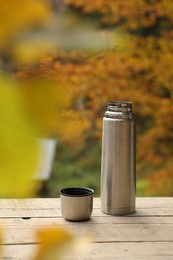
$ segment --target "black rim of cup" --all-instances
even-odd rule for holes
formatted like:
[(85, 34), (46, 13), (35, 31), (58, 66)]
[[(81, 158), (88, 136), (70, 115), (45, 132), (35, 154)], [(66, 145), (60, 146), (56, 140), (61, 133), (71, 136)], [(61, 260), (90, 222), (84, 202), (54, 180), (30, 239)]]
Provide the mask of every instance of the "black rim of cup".
[(63, 188), (59, 190), (61, 191), (59, 191), (61, 195), (65, 196), (74, 197), (79, 197), (90, 196), (94, 194), (94, 190), (90, 189), (91, 188), (81, 187), (69, 187), (67, 188)]

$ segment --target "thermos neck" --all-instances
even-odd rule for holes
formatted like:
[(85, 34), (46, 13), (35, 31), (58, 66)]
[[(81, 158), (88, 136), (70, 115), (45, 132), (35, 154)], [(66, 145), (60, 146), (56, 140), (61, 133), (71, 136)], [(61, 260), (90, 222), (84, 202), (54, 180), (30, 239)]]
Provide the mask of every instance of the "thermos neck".
[(107, 109), (108, 111), (121, 112), (132, 112), (132, 103), (127, 101), (110, 101), (112, 102), (108, 102), (108, 106)]
[(112, 102), (108, 102), (107, 110), (105, 114), (105, 117), (111, 118), (122, 119), (134, 119), (134, 113), (132, 111), (132, 103), (128, 101), (110, 101)]

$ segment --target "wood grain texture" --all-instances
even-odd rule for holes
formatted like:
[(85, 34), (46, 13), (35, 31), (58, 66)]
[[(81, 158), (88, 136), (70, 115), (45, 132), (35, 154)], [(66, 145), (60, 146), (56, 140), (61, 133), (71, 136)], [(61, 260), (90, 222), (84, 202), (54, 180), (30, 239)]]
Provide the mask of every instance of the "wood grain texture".
[[(38, 217), (42, 218), (47, 217), (51, 218), (54, 217), (61, 217), (60, 202), (60, 198), (56, 198), (52, 199), (25, 199), (21, 200), (15, 199), (0, 199), (0, 218), (31, 217)], [(173, 198), (136, 198), (136, 212), (128, 217), (155, 216), (173, 216)], [(107, 216), (100, 211), (100, 199), (95, 197), (94, 201), (94, 205), (93, 216)]]
[[(159, 242), (152, 243), (150, 242), (145, 242), (141, 243), (137, 242), (136, 243), (132, 242), (123, 242), (121, 243), (105, 243), (104, 246), (99, 243), (94, 243), (89, 246), (86, 251), (82, 252), (80, 250), (76, 256), (76, 254), (70, 255), (67, 259), (71, 260), (76, 259), (74, 260), (88, 259), (96, 260), (102, 259), (106, 260), (113, 259), (152, 259), (158, 259), (156, 260), (165, 259), (173, 260), (173, 252), (172, 243), (168, 242), (163, 243)], [(38, 245), (8, 245), (3, 247), (4, 252), (7, 258), (12, 259), (30, 260), (32, 256), (37, 253)]]
[(64, 258), (72, 260), (88, 260), (105, 259), (103, 260), (122, 259), (135, 260), (139, 259), (160, 260), (173, 260), (173, 198), (137, 198), (136, 203), (136, 213), (126, 216), (112, 216), (104, 214), (100, 210), (100, 198), (94, 199), (94, 207), (92, 217), (89, 221), (83, 222), (69, 222), (64, 220), (61, 215), (60, 204), (60, 199), (28, 199), (24, 200), (12, 199), (0, 199), (0, 223), (4, 228), (4, 236), (3, 243), (4, 255), (3, 259), (15, 260), (20, 259), (30, 260), (35, 251), (38, 247), (38, 241), (35, 235), (36, 230), (50, 226), (54, 227), (59, 226), (66, 229), (79, 239), (88, 235), (92, 240), (90, 248), (87, 252)]
[[(164, 225), (156, 224), (114, 224), (102, 224), (94, 225), (91, 223), (86, 224), (80, 223), (73, 224), (64, 226), (65, 229), (80, 238), (88, 235), (88, 234), (92, 237), (94, 242), (104, 243), (107, 242), (133, 242), (131, 241), (137, 242), (141, 242), (145, 241), (151, 242), (158, 241), (173, 242), (173, 224), (162, 224)], [(5, 244), (36, 243), (38, 242), (34, 236), (34, 230), (38, 230), (39, 224), (38, 223), (38, 227), (30, 228), (26, 225), (27, 226), (10, 227), (6, 227), (5, 236)]]

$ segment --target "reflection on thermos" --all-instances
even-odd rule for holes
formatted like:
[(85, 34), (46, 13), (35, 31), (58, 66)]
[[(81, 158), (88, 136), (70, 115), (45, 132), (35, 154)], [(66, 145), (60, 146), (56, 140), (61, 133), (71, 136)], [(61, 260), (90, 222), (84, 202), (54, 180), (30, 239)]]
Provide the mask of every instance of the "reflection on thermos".
[(135, 211), (135, 201), (136, 179), (136, 153), (135, 149), (136, 145), (135, 130), (135, 116), (132, 110), (132, 106), (131, 102), (119, 101), (108, 102), (107, 110), (103, 119), (102, 153), (101, 172), (101, 211), (108, 214), (117, 215), (124, 215), (132, 213)]

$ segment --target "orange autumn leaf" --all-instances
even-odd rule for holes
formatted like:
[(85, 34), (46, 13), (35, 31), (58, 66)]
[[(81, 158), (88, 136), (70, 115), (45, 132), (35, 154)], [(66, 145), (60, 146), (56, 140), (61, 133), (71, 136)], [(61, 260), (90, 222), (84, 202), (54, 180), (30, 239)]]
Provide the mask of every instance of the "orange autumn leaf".
[(68, 248), (73, 241), (74, 239), (72, 235), (65, 230), (61, 228), (57, 227), (48, 227), (50, 228), (41, 229), (37, 231), (37, 238), (40, 244), (40, 246), (36, 255), (33, 260), (60, 260), (62, 255)]

